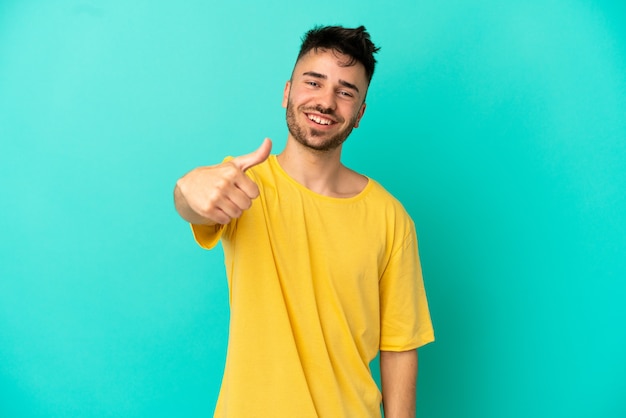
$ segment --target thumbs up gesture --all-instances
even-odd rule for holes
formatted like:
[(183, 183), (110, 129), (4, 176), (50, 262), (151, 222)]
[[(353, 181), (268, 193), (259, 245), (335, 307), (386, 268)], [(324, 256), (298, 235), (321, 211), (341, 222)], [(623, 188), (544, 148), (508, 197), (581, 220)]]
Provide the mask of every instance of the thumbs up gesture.
[(178, 180), (174, 193), (176, 209), (181, 216), (190, 223), (210, 225), (229, 223), (232, 219), (240, 217), (245, 210), (250, 208), (253, 199), (259, 195), (259, 190), (257, 186), (244, 172), (250, 168), (265, 161), (270, 155), (272, 144), (267, 137), (260, 147), (255, 151), (249, 154), (236, 157), (231, 160), (217, 165), (205, 167), (199, 167), (186, 174)]

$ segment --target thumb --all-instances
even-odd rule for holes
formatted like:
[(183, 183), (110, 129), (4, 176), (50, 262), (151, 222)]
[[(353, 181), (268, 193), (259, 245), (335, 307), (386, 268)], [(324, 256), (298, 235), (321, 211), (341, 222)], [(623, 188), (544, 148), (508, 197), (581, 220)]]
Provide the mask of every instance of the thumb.
[(271, 150), (272, 146), (272, 142), (269, 138), (265, 138), (261, 146), (255, 151), (249, 154), (244, 155), (237, 157), (230, 161), (237, 166), (240, 170), (245, 171), (250, 168), (265, 161), (269, 157)]

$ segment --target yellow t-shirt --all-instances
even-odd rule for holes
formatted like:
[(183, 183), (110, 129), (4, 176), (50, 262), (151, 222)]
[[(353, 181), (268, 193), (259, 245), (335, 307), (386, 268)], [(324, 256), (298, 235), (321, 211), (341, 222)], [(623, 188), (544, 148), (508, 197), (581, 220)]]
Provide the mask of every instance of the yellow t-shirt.
[(401, 204), (371, 178), (362, 193), (350, 198), (333, 198), (316, 194), (289, 177), (272, 154), (267, 161), (246, 171), (259, 187), (260, 195), (240, 218), (223, 227), (192, 226), (197, 242), (205, 248), (211, 248), (222, 238), (229, 286), (231, 316), (226, 366), (214, 417), (243, 418), (353, 418), (380, 417), (381, 395), (370, 373), (369, 364), (380, 350), (402, 351), (416, 348), (434, 339), (421, 272), (414, 226)]

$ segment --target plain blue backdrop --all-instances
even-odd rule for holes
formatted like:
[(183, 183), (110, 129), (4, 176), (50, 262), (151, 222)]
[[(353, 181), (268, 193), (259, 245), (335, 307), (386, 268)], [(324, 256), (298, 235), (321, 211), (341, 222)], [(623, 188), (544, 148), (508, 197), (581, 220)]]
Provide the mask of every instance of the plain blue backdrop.
[(227, 342), (228, 300), (221, 249), (206, 253), (194, 244), (188, 227), (174, 212), (171, 193), (176, 179), (195, 166), (218, 163), (225, 156), (251, 152), (268, 135), (279, 152), (286, 137), (282, 93), (296, 56), (301, 35), (315, 24), (365, 25), (381, 48), (364, 119), (346, 145), (344, 163), (378, 180), (402, 201), (417, 224), (422, 261), (437, 341), (421, 350), (417, 416), (455, 418), (626, 417), (626, 305), (626, 6), (622, 1), (560, 0), (512, 2), (494, 1), (368, 1), (270, 2), (3, 0), (0, 4), (0, 414), (1, 418), (62, 417), (210, 417), (218, 392)]

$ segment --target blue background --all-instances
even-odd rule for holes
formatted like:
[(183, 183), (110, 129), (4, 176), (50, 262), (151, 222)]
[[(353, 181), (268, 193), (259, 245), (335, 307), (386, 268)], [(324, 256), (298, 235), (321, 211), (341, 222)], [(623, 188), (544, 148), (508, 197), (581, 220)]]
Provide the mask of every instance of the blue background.
[(344, 163), (380, 181), (403, 202), (417, 223), (425, 279), (438, 341), (420, 350), (419, 417), (626, 417), (626, 8), (622, 1), (534, 0), (520, 2), (478, 1), (359, 1), (277, 2), (70, 1), (2, 0), (0, 7), (0, 417), (210, 417), (218, 391), (226, 349), (228, 304), (221, 249), (206, 253), (194, 244), (187, 225), (174, 212), (171, 193), (176, 179), (195, 166), (217, 163), (225, 156), (251, 152), (268, 135), (279, 152), (286, 137), (282, 93), (296, 56), (300, 36), (315, 24), (366, 25), (381, 50), (363, 122), (346, 144)]

